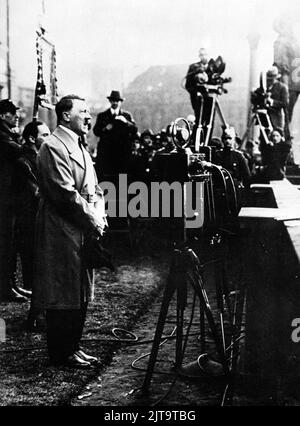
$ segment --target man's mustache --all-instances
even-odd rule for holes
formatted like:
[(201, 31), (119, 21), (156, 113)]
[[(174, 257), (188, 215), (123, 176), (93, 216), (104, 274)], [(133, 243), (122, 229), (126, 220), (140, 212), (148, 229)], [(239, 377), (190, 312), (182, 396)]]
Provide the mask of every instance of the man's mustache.
[(85, 126), (88, 126), (88, 130), (91, 130), (92, 125), (91, 123), (91, 119), (87, 118), (85, 118), (84, 123)]

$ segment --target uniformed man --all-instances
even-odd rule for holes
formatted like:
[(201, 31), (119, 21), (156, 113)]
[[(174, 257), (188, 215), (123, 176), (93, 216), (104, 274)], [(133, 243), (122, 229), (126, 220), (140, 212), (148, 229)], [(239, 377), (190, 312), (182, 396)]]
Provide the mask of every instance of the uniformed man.
[(13, 184), (16, 162), (23, 152), (23, 148), (19, 142), (19, 136), (14, 130), (17, 126), (19, 117), (18, 114), (18, 108), (10, 99), (0, 100), (0, 160), (1, 164), (0, 169), (0, 301), (26, 301), (26, 299), (17, 293), (12, 287), (12, 276), (11, 272), (13, 268), (13, 229), (14, 207), (14, 188)]
[(288, 127), (287, 110), (289, 102), (289, 94), (287, 85), (283, 83), (278, 80), (280, 75), (276, 66), (274, 66), (267, 71), (267, 89), (266, 87), (268, 98), (267, 96), (266, 102), (269, 114), (273, 128), (280, 128), (284, 131)]

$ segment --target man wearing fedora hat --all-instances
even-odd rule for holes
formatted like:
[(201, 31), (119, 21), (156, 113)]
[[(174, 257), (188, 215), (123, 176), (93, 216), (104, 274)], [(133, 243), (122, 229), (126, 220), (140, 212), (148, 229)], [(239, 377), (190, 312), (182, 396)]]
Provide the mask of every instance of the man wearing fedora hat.
[(14, 187), (13, 183), (16, 164), (17, 159), (23, 154), (23, 147), (18, 143), (19, 135), (13, 131), (18, 122), (18, 107), (9, 99), (0, 100), (0, 157), (1, 161), (0, 174), (0, 301), (23, 301), (27, 300), (14, 291), (11, 286), (12, 254), (13, 229), (14, 205)]
[(268, 113), (270, 117), (272, 124), (274, 128), (281, 128), (285, 133), (287, 138), (289, 138), (288, 123), (287, 114), (287, 110), (289, 102), (289, 94), (287, 85), (279, 81), (280, 75), (277, 67), (273, 65), (267, 72), (267, 98), (266, 102), (268, 109)]
[(133, 138), (137, 132), (137, 128), (131, 114), (121, 108), (122, 103), (125, 99), (121, 95), (119, 91), (113, 90), (108, 98), (111, 106), (105, 111), (98, 114), (96, 123), (93, 129), (94, 133), (99, 139), (96, 163), (96, 169), (99, 180), (108, 175), (116, 175), (122, 173), (128, 173), (131, 159)]

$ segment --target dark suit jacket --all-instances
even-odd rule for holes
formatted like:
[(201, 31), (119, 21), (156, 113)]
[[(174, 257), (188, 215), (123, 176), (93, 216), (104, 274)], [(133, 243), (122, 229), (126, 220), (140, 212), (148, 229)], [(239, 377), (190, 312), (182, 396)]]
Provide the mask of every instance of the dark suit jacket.
[(4, 122), (0, 119), (0, 260), (0, 300), (7, 293), (11, 266), (10, 263), (11, 259), (10, 257), (12, 245), (12, 235), (14, 211), (14, 193), (15, 189), (13, 183), (16, 162), (23, 152), (23, 148), (18, 142), (18, 136), (12, 132)]
[[(15, 172), (15, 168), (17, 159), (21, 156), (23, 152), (23, 148), (18, 142), (18, 135), (11, 132), (11, 131), (1, 119), (0, 122), (0, 213), (4, 210), (9, 206), (13, 206), (13, 177)], [(8, 215), (4, 212), (4, 216)]]
[(285, 121), (285, 117), (289, 101), (289, 94), (287, 85), (277, 80), (268, 92), (270, 92), (273, 102), (272, 106), (270, 106), (268, 110), (271, 120), (273, 127), (278, 127), (284, 130)]
[(15, 189), (15, 197), (16, 203), (15, 210), (16, 212), (18, 225), (22, 227), (22, 225), (32, 228), (34, 227), (36, 213), (38, 206), (38, 194), (37, 171), (36, 159), (37, 155), (36, 151), (32, 149), (26, 142), (23, 146), (24, 152), (22, 156), (16, 161), (16, 166), (15, 181), (14, 185)]
[(287, 85), (279, 81), (275, 82), (270, 91), (273, 102), (272, 109), (277, 109), (286, 108), (289, 102), (289, 96), (288, 89)]
[[(128, 169), (131, 157), (133, 136), (137, 133), (137, 128), (132, 116), (128, 111), (120, 110), (118, 115), (126, 118), (127, 124), (117, 120), (112, 114), (110, 108), (102, 113), (98, 114), (96, 123), (93, 129), (95, 135), (99, 137), (98, 150), (97, 154), (96, 167), (97, 173), (99, 178), (109, 174), (128, 173)], [(107, 129), (108, 124), (112, 124), (112, 129)]]

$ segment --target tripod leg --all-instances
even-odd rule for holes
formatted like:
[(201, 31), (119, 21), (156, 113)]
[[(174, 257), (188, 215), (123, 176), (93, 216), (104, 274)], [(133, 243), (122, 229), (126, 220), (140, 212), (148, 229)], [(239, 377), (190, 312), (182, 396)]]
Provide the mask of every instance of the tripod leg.
[(177, 288), (177, 318), (176, 341), (176, 349), (175, 364), (175, 368), (178, 369), (181, 367), (183, 359), (183, 332), (184, 312), (186, 304), (187, 292), (186, 285), (185, 281), (182, 282), (183, 286), (181, 288)]
[(200, 94), (199, 93), (198, 99), (199, 105), (200, 103), (199, 113), (199, 117), (195, 117), (197, 118), (197, 126), (195, 140), (195, 150), (196, 154), (200, 149), (200, 145), (202, 141), (203, 131), (202, 118), (203, 114), (204, 100), (203, 96)]
[(142, 392), (146, 392), (150, 385), (158, 352), (161, 339), (170, 302), (175, 291), (175, 287), (170, 276), (167, 283), (164, 293), (160, 312), (158, 320), (155, 334), (152, 347), (146, 374), (142, 387)]
[(203, 285), (203, 279), (201, 270), (201, 266), (198, 258), (193, 251), (189, 249), (186, 254), (189, 256), (189, 260), (192, 264), (189, 271), (188, 276), (193, 287), (199, 298), (201, 307), (204, 311), (207, 319), (208, 324), (214, 339), (216, 346), (217, 351), (220, 357), (220, 360), (223, 366), (225, 374), (229, 373), (228, 363), (226, 358), (226, 354), (224, 350), (224, 345), (222, 340), (219, 335), (217, 327), (211, 310), (206, 292)]
[(175, 250), (167, 282), (164, 293), (160, 312), (158, 320), (152, 348), (146, 373), (142, 388), (142, 392), (146, 392), (150, 385), (159, 348), (167, 314), (170, 302), (175, 292), (182, 288), (182, 286), (186, 286), (186, 281), (184, 272), (183, 267), (181, 263), (181, 251)]
[(224, 326), (224, 307), (223, 298), (222, 277), (221, 272), (219, 269), (217, 275), (215, 284), (216, 286), (216, 291), (217, 305), (219, 313), (221, 329), (221, 333), (223, 349), (225, 355), (226, 347), (225, 335)]
[(206, 114), (209, 115), (209, 120), (206, 126), (205, 138), (204, 143), (205, 146), (208, 146), (211, 136), (213, 129), (215, 117), (217, 100), (215, 96), (207, 98), (206, 100), (206, 104), (207, 108)]
[(220, 360), (223, 366), (225, 374), (229, 373), (228, 365), (225, 352), (224, 351), (224, 342), (220, 339), (216, 324), (215, 323), (205, 290), (204, 290), (201, 277), (196, 277), (198, 278), (191, 281), (199, 297), (202, 308), (205, 312), (209, 327), (213, 336), (216, 346), (217, 351), (220, 357)]
[(222, 288), (223, 288), (222, 292), (224, 296), (227, 309), (228, 310), (229, 320), (232, 331), (233, 333), (233, 317), (230, 300), (229, 292), (228, 279), (224, 261), (222, 261)]
[(205, 353), (206, 351), (205, 331), (205, 317), (204, 310), (200, 304), (200, 341), (201, 353)]

